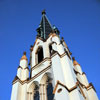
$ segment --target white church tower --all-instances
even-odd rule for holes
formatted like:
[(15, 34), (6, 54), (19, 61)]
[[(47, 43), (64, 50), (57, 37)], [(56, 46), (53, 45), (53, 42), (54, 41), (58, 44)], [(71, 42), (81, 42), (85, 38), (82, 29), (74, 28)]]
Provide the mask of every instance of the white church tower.
[(80, 64), (76, 61), (74, 57), (71, 57), (71, 53), (68, 48), (63, 38), (61, 40), (59, 34), (59, 30), (54, 26), (52, 27), (46, 16), (46, 14), (44, 10), (42, 13), (42, 18), (38, 30), (37, 28), (37, 33), (38, 33), (34, 44), (30, 49), (30, 62), (29, 62), (31, 67), (29, 70), (28, 65), (28, 60), (26, 56), (26, 52), (24, 52), (24, 53), (20, 60), (19, 66), (17, 70), (17, 74), (14, 80), (13, 81), (12, 92), (11, 96), (11, 100), (98, 100), (98, 98), (95, 90), (92, 84), (93, 83), (89, 83), (84, 72), (82, 70)]

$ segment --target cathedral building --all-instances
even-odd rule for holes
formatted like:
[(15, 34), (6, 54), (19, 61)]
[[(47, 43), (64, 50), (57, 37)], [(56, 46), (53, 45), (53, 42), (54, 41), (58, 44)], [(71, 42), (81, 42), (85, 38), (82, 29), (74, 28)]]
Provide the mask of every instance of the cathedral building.
[[(46, 13), (44, 10), (42, 13), (42, 18), (38, 28), (37, 29), (37, 34), (35, 42), (30, 48), (30, 59), (29, 63), (28, 60), (26, 56), (26, 52), (23, 53), (23, 55), (20, 60), (18, 69), (17, 70), (17, 74), (14, 79), (12, 85), (12, 89), (11, 100), (99, 100), (97, 96), (96, 91), (92, 83), (89, 83), (87, 79), (86, 75), (82, 70), (80, 64), (76, 61), (74, 57), (71, 56), (71, 53), (66, 44), (64, 40), (64, 38), (60, 38), (60, 33), (57, 27), (51, 25), (46, 15)], [(29, 69), (28, 65), (30, 65), (30, 69)]]

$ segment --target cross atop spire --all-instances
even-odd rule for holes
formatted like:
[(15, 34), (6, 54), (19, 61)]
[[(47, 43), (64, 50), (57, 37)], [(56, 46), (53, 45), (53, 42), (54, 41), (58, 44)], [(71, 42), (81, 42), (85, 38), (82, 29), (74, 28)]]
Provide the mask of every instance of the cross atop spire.
[(42, 11), (42, 15), (45, 14), (46, 14), (45, 9)]
[(59, 34), (59, 31), (57, 29), (58, 28), (56, 28), (54, 29), (51, 25), (47, 17), (46, 18), (46, 13), (44, 9), (42, 12), (42, 17), (39, 27), (37, 29), (37, 33), (38, 31), (37, 37), (40, 37), (46, 40), (51, 32), (56, 31), (54, 30), (56, 29), (57, 30), (55, 33), (58, 32), (57, 34)]

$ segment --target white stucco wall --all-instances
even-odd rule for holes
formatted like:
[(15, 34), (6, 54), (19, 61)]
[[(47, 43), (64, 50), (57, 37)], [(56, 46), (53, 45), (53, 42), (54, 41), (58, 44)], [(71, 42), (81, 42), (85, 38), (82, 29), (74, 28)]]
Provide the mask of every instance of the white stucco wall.
[(23, 60), (25, 59), (21, 60), (20, 61), (20, 65), (22, 68), (26, 68), (28, 65), (28, 64), (27, 60)]
[(21, 95), (21, 85), (18, 81), (16, 84), (13, 84), (12, 89), (11, 100), (22, 100), (20, 99)]
[[(63, 87), (59, 85), (57, 88), (57, 90), (55, 94), (55, 100), (70, 100), (68, 93), (68, 91)], [(59, 94), (58, 91), (57, 93), (58, 89), (62, 89), (62, 90)]]
[(89, 99), (90, 100), (99, 100), (95, 91), (93, 91), (95, 90), (91, 88), (91, 89), (87, 91), (87, 92)]
[[(47, 82), (48, 77), (52, 79), (52, 83), (54, 88), (58, 80), (65, 85), (69, 89), (73, 88), (76, 84), (77, 80), (76, 79), (77, 77), (79, 81), (86, 86), (89, 84), (85, 74), (82, 74), (83, 73), (81, 67), (82, 66), (77, 65), (75, 66), (75, 70), (81, 74), (77, 74), (75, 74), (73, 69), (74, 69), (72, 61), (66, 54), (65, 55), (61, 57), (60, 55), (64, 54), (65, 53), (64, 49), (65, 48), (64, 45), (61, 44), (60, 39), (59, 37), (55, 35), (51, 35), (45, 42), (41, 41), (43, 40), (37, 39), (33, 48), (33, 51), (30, 53), (32, 54), (31, 65), (32, 71), (31, 75), (31, 79), (29, 80), (24, 83), (22, 82), (28, 78), (29, 78), (29, 71), (27, 68), (28, 64), (27, 60), (23, 59), (24, 60), (20, 60), (20, 66), (23, 68), (18, 68), (17, 75), (19, 77), (23, 84), (21, 84), (18, 82), (14, 83), (12, 89), (12, 93), (11, 100), (33, 100), (33, 97), (35, 85), (37, 85), (39, 88), (39, 92), (41, 93), (45, 93), (46, 95), (46, 90)], [(57, 88), (57, 91), (60, 87), (62, 89), (61, 93), (58, 93), (56, 90), (55, 96), (55, 100), (85, 100), (82, 95), (81, 93), (80, 95), (79, 89), (78, 87), (72, 91), (70, 92), (69, 92), (63, 87), (59, 85)], [(86, 100), (98, 100), (97, 96), (94, 90), (92, 89), (88, 90), (88, 91), (84, 88), (82, 88), (83, 92), (84, 92), (85, 96), (87, 96)], [(43, 52), (45, 61), (39, 64), (37, 64), (36, 53), (37, 49), (41, 46), (43, 48)], [(50, 56), (49, 47), (49, 46), (52, 42), (52, 47), (57, 53), (53, 55), (55, 56)], [(40, 98), (40, 100), (47, 100), (47, 97), (43, 95), (41, 95)], [(44, 87), (41, 86), (44, 84)], [(44, 69), (49, 68), (46, 70)], [(67, 47), (66, 50), (68, 50)]]

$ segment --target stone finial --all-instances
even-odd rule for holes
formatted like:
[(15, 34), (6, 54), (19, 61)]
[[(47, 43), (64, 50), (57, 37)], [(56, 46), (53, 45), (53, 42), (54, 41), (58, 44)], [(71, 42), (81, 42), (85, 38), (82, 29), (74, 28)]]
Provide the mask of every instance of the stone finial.
[(73, 63), (74, 66), (79, 65), (80, 67), (80, 65), (75, 59), (75, 57), (72, 57)]
[(22, 57), (21, 60), (28, 60), (26, 56), (26, 52), (24, 52)]
[(26, 52), (23, 52), (23, 55), (26, 55)]

